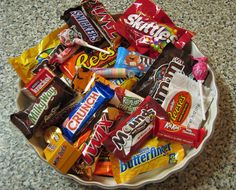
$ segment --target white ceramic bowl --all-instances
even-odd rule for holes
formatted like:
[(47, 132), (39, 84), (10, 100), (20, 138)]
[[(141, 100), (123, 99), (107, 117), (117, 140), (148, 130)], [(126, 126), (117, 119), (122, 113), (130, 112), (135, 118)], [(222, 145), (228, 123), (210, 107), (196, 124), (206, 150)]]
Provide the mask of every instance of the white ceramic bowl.
[[(135, 189), (140, 187), (146, 184), (153, 183), (158, 183), (166, 179), (170, 175), (179, 171), (185, 168), (192, 159), (199, 155), (212, 135), (214, 130), (214, 124), (217, 116), (218, 108), (218, 93), (215, 81), (214, 73), (210, 67), (209, 68), (210, 73), (205, 84), (212, 89), (215, 95), (212, 103), (208, 111), (207, 119), (204, 125), (208, 132), (206, 136), (200, 146), (196, 149), (192, 149), (187, 152), (185, 158), (178, 164), (172, 167), (166, 168), (158, 169), (148, 172), (141, 174), (133, 180), (128, 183), (122, 184), (117, 184), (112, 177), (101, 177), (103, 176), (96, 177), (91, 181), (77, 177), (73, 175), (63, 175), (73, 179), (82, 185), (97, 186), (108, 189), (122, 188), (126, 188)], [(46, 162), (46, 161), (43, 157), (43, 150), (37, 142), (37, 140), (34, 136), (33, 138), (29, 140), (29, 144), (33, 147), (38, 154), (41, 159)], [(19, 110), (20, 110), (26, 107), (28, 103), (24, 95), (20, 93), (17, 99), (17, 106)], [(203, 55), (196, 46), (193, 41), (191, 44), (192, 48), (192, 53), (191, 53), (193, 57), (199, 57)], [(22, 87), (22, 83), (20, 83), (18, 87)]]

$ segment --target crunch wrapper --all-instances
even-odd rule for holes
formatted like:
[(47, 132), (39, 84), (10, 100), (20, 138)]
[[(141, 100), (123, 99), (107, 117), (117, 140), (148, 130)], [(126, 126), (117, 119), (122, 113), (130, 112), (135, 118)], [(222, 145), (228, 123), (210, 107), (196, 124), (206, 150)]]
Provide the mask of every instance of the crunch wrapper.
[(192, 39), (193, 33), (184, 29), (177, 27), (163, 10), (151, 0), (136, 0), (125, 12), (119, 19), (116, 23), (115, 27), (118, 32), (129, 41), (131, 45), (137, 49), (139, 53), (148, 55), (153, 58), (156, 58), (162, 51), (168, 43), (173, 43), (176, 47), (181, 48), (189, 41)]
[(74, 108), (69, 115), (67, 119), (63, 122), (62, 127), (63, 134), (70, 142), (74, 142), (78, 136), (84, 129), (85, 124), (89, 121), (95, 112), (107, 102), (114, 96), (114, 91), (107, 86), (99, 82), (98, 81), (95, 85), (86, 95), (78, 104), (76, 104)]
[(124, 183), (129, 181), (139, 174), (158, 168), (170, 166), (178, 163), (183, 159), (185, 155), (183, 146), (179, 143), (175, 143), (161, 140), (156, 139), (158, 138), (153, 138), (148, 141), (144, 146), (131, 157), (131, 159), (126, 162), (123, 162), (118, 159), (114, 156), (110, 157), (112, 164), (112, 169), (115, 181), (119, 184), (120, 183)]
[(74, 89), (85, 94), (93, 87), (96, 81), (102, 83), (109, 86), (112, 89), (115, 91), (114, 97), (108, 102), (118, 108), (127, 113), (132, 113), (139, 105), (143, 100), (143, 98), (124, 88), (118, 86), (100, 76), (93, 72), (83, 68), (79, 68), (76, 76), (73, 82)]
[(21, 54), (20, 56), (11, 58), (10, 57), (9, 61), (12, 65), (21, 79), (24, 83), (27, 83), (32, 79), (33, 75), (31, 72), (31, 70), (44, 60), (44, 59), (48, 57), (51, 52), (60, 44), (60, 41), (57, 36), (59, 33), (68, 27), (69, 26), (65, 25), (59, 28), (58, 28), (50, 33), (45, 37), (42, 40), (39, 44), (33, 47), (28, 49)]
[(108, 134), (108, 136), (104, 139), (103, 144), (107, 151), (111, 152), (115, 156), (122, 161), (126, 161), (130, 158), (132, 154), (138, 150), (138, 149), (150, 136), (152, 134), (155, 127), (157, 117), (158, 118), (167, 118), (167, 114), (155, 100), (148, 96), (144, 100), (134, 112), (128, 117), (120, 123), (118, 127)]

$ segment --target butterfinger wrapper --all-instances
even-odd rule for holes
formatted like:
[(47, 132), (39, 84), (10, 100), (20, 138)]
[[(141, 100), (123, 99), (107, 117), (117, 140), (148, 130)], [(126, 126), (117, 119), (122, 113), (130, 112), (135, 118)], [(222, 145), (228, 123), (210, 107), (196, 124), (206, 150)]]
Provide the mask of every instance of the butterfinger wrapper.
[(182, 160), (183, 160), (184, 156), (185, 155), (183, 146), (179, 143), (170, 142), (161, 140), (156, 139), (158, 138), (154, 138), (146, 142), (145, 145), (134, 154), (132, 155), (131, 159), (126, 162), (123, 162), (116, 158), (115, 156), (111, 155), (112, 169), (115, 181), (119, 184), (120, 183), (124, 183), (129, 181), (138, 175), (142, 173), (150, 171), (155, 169), (164, 167), (171, 166), (178, 163)]

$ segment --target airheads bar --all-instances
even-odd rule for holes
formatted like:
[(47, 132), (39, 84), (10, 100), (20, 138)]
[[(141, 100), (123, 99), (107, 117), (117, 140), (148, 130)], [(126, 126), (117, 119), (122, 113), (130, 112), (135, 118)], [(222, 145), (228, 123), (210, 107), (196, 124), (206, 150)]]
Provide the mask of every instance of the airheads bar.
[(74, 108), (62, 125), (62, 130), (64, 135), (70, 142), (74, 142), (78, 136), (83, 130), (86, 123), (91, 119), (93, 115), (100, 107), (111, 99), (114, 95), (114, 91), (107, 86), (99, 82), (96, 82), (95, 85), (86, 95)]

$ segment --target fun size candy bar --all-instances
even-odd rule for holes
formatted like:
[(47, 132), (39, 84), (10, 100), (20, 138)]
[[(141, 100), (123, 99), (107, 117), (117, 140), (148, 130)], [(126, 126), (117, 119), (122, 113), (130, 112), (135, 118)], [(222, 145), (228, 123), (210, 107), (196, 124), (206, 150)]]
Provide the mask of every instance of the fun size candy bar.
[(81, 6), (77, 6), (79, 7), (71, 8), (65, 11), (63, 16), (60, 17), (71, 27), (76, 26), (77, 29), (82, 39), (90, 44), (100, 44), (102, 39), (101, 36), (100, 32), (99, 32), (91, 21), (90, 18), (85, 15), (81, 8)]
[(115, 21), (108, 11), (107, 11), (102, 3), (97, 0), (82, 0), (81, 4), (87, 13), (91, 18), (102, 33), (111, 46), (118, 47), (121, 41), (121, 37), (117, 32), (114, 26), (116, 22)]
[(107, 102), (114, 96), (114, 91), (112, 90), (107, 86), (99, 82), (98, 81), (95, 85), (86, 95), (74, 108), (62, 125), (62, 130), (64, 135), (70, 142), (74, 142), (77, 138), (80, 133), (84, 130), (86, 124), (91, 118), (96, 111)]
[(34, 100), (34, 99), (38, 97), (41, 93), (52, 81), (55, 76), (55, 74), (50, 71), (50, 70), (46, 68), (42, 68), (36, 76), (28, 83), (25, 86), (22, 90), (22, 92), (32, 99)]
[(123, 115), (123, 113), (117, 109), (112, 107), (109, 107), (105, 110), (104, 110), (100, 118), (94, 125), (92, 128), (93, 129), (93, 133), (92, 134), (88, 140), (83, 146), (82, 149), (82, 153), (81, 158), (85, 163), (90, 165), (93, 164), (93, 163), (95, 159), (100, 153), (102, 149), (102, 141), (105, 136), (106, 138), (107, 133), (110, 132), (111, 129), (115, 121), (119, 120)]
[(111, 156), (111, 160), (112, 164), (111, 164), (114, 177), (115, 181), (119, 184), (120, 183), (124, 183), (129, 181), (135, 177), (139, 174), (153, 170), (157, 168), (165, 167), (167, 166), (171, 166), (178, 163), (182, 160), (183, 160), (184, 156), (185, 155), (183, 146), (179, 143), (176, 143), (160, 140), (156, 138), (152, 138), (152, 139), (145, 143), (145, 145), (141, 147), (138, 151), (133, 154), (131, 158), (126, 162), (121, 161), (114, 156)]
[(11, 120), (22, 132), (27, 138), (31, 138), (37, 128), (47, 127), (47, 122), (51, 121), (51, 117), (52, 119), (59, 111), (63, 109), (71, 103), (77, 95), (77, 93), (57, 77), (55, 76), (52, 81), (30, 105), (24, 110), (18, 112), (11, 115)]
[(103, 142), (103, 144), (107, 150), (113, 154), (119, 159), (123, 161), (127, 161), (135, 151), (137, 151), (153, 132), (155, 125), (155, 121), (157, 117), (163, 118), (167, 118), (166, 113), (156, 101), (149, 96), (144, 99), (144, 100), (134, 112), (128, 117), (120, 123), (118, 127), (108, 134), (107, 138)]

